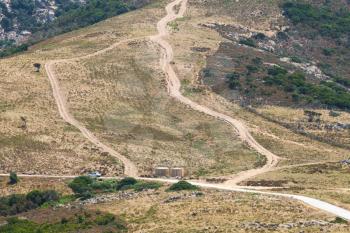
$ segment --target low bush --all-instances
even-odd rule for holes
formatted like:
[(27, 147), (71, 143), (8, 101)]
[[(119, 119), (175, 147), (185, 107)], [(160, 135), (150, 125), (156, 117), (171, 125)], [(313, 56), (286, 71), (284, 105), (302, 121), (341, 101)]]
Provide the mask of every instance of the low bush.
[(18, 183), (19, 179), (16, 173), (15, 172), (11, 172), (9, 177), (9, 181), (8, 184), (13, 185), (17, 183)]
[(256, 47), (256, 44), (254, 40), (250, 38), (246, 39), (242, 39), (238, 42), (241, 44), (252, 47)]
[(348, 224), (348, 221), (342, 218), (338, 217), (337, 217), (332, 221), (331, 222), (331, 223), (340, 224)]
[(180, 181), (170, 186), (167, 190), (168, 191), (174, 191), (191, 190), (198, 190), (199, 188), (197, 186), (193, 185), (186, 181)]
[(1, 51), (0, 52), (0, 58), (6, 57), (17, 53), (27, 51), (29, 46), (28, 44), (22, 44), (24, 45), (10, 47)]
[(116, 188), (117, 190), (126, 189), (127, 189), (133, 185), (135, 185), (137, 182), (137, 180), (131, 177), (128, 177), (124, 178), (117, 183)]
[(69, 186), (78, 198), (87, 199), (93, 197), (96, 193), (114, 192), (124, 190), (132, 189), (136, 191), (141, 191), (151, 189), (159, 189), (162, 185), (157, 182), (153, 182), (139, 181), (131, 177), (124, 178), (119, 181), (111, 179), (109, 180), (101, 180), (93, 179), (89, 177), (85, 176), (81, 176), (76, 178), (71, 182), (70, 181)]
[(317, 7), (308, 3), (297, 1), (288, 1), (283, 4), (283, 8), (285, 16), (291, 20), (293, 24), (298, 25), (300, 24), (309, 28), (313, 31), (315, 30), (323, 36), (336, 38), (345, 35), (349, 35), (350, 31), (350, 11), (346, 8), (336, 11), (329, 6), (325, 4), (321, 7)]
[(87, 176), (81, 176), (76, 178), (71, 182), (70, 182), (68, 186), (70, 187), (75, 194), (80, 195), (81, 195), (85, 193), (90, 192), (92, 189), (91, 185), (95, 182), (94, 181), (91, 177)]
[(328, 48), (324, 48), (322, 51), (325, 56), (332, 56), (334, 54), (335, 50), (336, 49)]
[(114, 222), (115, 218), (115, 216), (109, 213), (106, 214), (97, 216), (95, 220), (95, 223), (98, 225), (107, 225)]
[(301, 99), (307, 99), (312, 102), (316, 103), (320, 103), (326, 105), (330, 107), (335, 107), (341, 109), (350, 109), (350, 93), (345, 89), (333, 82), (320, 82), (319, 84), (315, 84), (307, 81), (304, 74), (299, 72), (295, 72), (290, 74), (283, 68), (275, 66), (268, 70), (269, 76), (265, 77), (264, 80), (266, 85), (272, 85), (277, 86), (283, 88), (286, 92), (293, 93), (293, 100), (298, 101)]
[(14, 215), (20, 213), (25, 212), (29, 210), (37, 208), (41, 206), (45, 203), (59, 200), (59, 194), (55, 191), (51, 190), (45, 191), (40, 191), (34, 190), (26, 195), (22, 194), (15, 194), (0, 198), (0, 216), (5, 216)]
[(98, 192), (99, 191), (104, 192), (113, 191), (118, 183), (116, 180), (103, 180), (101, 181), (96, 181), (91, 184), (91, 188), (96, 191)]
[(350, 80), (348, 79), (343, 78), (339, 77), (335, 77), (334, 80), (336, 82), (348, 88), (350, 88)]
[(292, 62), (297, 63), (302, 63), (302, 61), (299, 57), (295, 56), (293, 56), (290, 58)]
[[(73, 217), (62, 217), (60, 221), (46, 223), (40, 224), (27, 220), (20, 219), (16, 217), (13, 217), (6, 219), (8, 224), (0, 226), (0, 232), (3, 233), (59, 233), (84, 232), (126, 232), (127, 228), (125, 222), (111, 214), (101, 214), (97, 215), (91, 214), (85, 214), (84, 216), (80, 215), (76, 215)], [(88, 229), (94, 229), (91, 231)]]

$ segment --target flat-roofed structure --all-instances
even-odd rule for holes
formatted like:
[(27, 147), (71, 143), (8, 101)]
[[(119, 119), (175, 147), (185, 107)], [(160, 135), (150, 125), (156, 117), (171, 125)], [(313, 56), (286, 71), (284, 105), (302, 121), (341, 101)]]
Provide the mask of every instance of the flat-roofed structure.
[(176, 168), (171, 168), (170, 171), (170, 176), (173, 177), (184, 177), (185, 175), (185, 169), (180, 167), (174, 167)]
[(169, 168), (167, 167), (156, 167), (154, 170), (154, 175), (157, 177), (168, 177), (169, 175)]

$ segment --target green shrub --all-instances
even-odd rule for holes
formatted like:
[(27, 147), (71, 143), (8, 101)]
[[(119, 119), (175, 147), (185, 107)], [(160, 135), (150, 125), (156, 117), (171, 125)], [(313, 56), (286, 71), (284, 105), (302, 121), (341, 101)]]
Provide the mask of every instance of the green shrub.
[(229, 88), (235, 90), (233, 89), (237, 89), (241, 87), (240, 80), (239, 82), (240, 76), (240, 74), (236, 72), (232, 73), (230, 73), (226, 75), (226, 77), (228, 80)]
[(291, 92), (293, 100), (297, 102), (302, 99), (306, 99), (310, 101), (315, 103), (319, 102), (330, 107), (336, 107), (342, 109), (350, 109), (350, 94), (345, 88), (341, 87), (333, 82), (320, 82), (319, 84), (315, 84), (307, 81), (304, 74), (297, 72), (290, 74), (283, 68), (276, 66), (268, 69), (269, 76), (265, 77), (264, 80), (266, 85), (271, 85), (280, 87), (287, 92)]
[(168, 191), (174, 191), (191, 190), (198, 190), (198, 187), (189, 183), (190, 182), (184, 181), (180, 181), (170, 186), (167, 190)]
[(329, 116), (334, 117), (338, 117), (342, 114), (341, 113), (334, 111), (331, 110), (329, 113)]
[(252, 59), (253, 64), (258, 65), (256, 66), (261, 66), (263, 64), (262, 59), (263, 58), (257, 57), (256, 57)]
[(348, 79), (343, 78), (339, 77), (335, 77), (334, 80), (336, 82), (346, 87), (350, 88), (350, 80)]
[(75, 194), (80, 195), (84, 193), (90, 192), (91, 190), (91, 184), (94, 182), (92, 178), (87, 176), (79, 176), (81, 177), (74, 178), (73, 181), (68, 184), (68, 185), (72, 190)]
[(97, 216), (95, 220), (95, 223), (98, 225), (107, 225), (113, 223), (115, 220), (115, 216), (109, 213), (106, 214)]
[(252, 47), (256, 47), (256, 44), (254, 40), (250, 38), (246, 39), (243, 39), (239, 40), (239, 43), (244, 45)]
[(340, 224), (348, 224), (348, 221), (342, 218), (338, 217), (337, 217), (332, 221), (331, 222), (331, 223)]
[(203, 76), (206, 77), (211, 77), (212, 75), (211, 69), (207, 68), (203, 69), (202, 73), (203, 71)]
[(322, 51), (325, 56), (332, 56), (334, 54), (335, 50), (336, 49), (328, 48), (324, 48)]
[(308, 27), (313, 30), (317, 30), (320, 34), (324, 36), (336, 38), (345, 35), (349, 35), (350, 31), (350, 12), (348, 9), (344, 8), (338, 11), (334, 11), (331, 7), (325, 5), (322, 7), (316, 7), (308, 3), (301, 2), (295, 1), (289, 1), (283, 4), (283, 8), (285, 16), (291, 20), (293, 24), (301, 24)]
[(57, 192), (50, 190), (48, 191), (33, 191), (27, 194), (28, 195), (20, 194), (15, 194), (0, 198), (0, 216), (4, 216), (13, 215), (31, 210), (43, 205), (43, 204), (49, 202), (56, 201), (60, 198)]
[(17, 183), (18, 183), (19, 179), (16, 173), (14, 172), (10, 172), (9, 181), (8, 183), (11, 185), (13, 185)]
[(259, 67), (258, 67), (254, 65), (247, 65), (246, 67), (248, 71), (248, 73), (255, 73), (259, 71)]
[(63, 217), (60, 221), (40, 224), (26, 220), (19, 219), (16, 217), (8, 218), (7, 220), (8, 224), (0, 226), (0, 232), (3, 233), (57, 233), (80, 232), (84, 232), (89, 231), (89, 229), (93, 228), (93, 232), (105, 232), (106, 230), (109, 232), (125, 232), (127, 229), (126, 224), (121, 220), (117, 218), (110, 214), (104, 214), (94, 218), (90, 215), (88, 216), (86, 215), (83, 217), (80, 215), (70, 218)]
[(254, 37), (254, 39), (259, 40), (265, 40), (267, 38), (265, 34), (261, 33), (258, 33), (252, 37)]
[(35, 204), (35, 205), (40, 206), (46, 202), (55, 201), (59, 200), (59, 196), (57, 192), (53, 190), (43, 191), (33, 190), (35, 191), (32, 191), (26, 195), (26, 199), (30, 201)]
[(1, 58), (15, 54), (21, 52), (27, 51), (29, 46), (28, 44), (22, 44), (24, 45), (10, 47), (5, 49), (5, 50), (0, 51), (0, 58)]
[(275, 76), (280, 75), (284, 75), (288, 73), (289, 72), (285, 69), (279, 66), (274, 66), (268, 69), (268, 74), (271, 75)]
[(117, 181), (115, 180), (104, 180), (100, 181), (96, 181), (91, 184), (91, 188), (96, 191), (107, 192), (113, 191), (115, 188)]
[(127, 178), (124, 178), (117, 183), (116, 188), (118, 190), (124, 189), (129, 187), (137, 183), (137, 180), (135, 178), (129, 177), (125, 177)]
[(299, 57), (295, 56), (293, 56), (290, 58), (292, 62), (297, 63), (302, 63), (302, 61)]

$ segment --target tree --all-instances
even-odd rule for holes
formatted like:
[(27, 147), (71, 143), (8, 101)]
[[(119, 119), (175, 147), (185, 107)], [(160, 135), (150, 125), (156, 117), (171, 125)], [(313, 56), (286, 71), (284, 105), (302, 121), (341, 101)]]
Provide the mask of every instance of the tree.
[(17, 182), (18, 184), (19, 179), (16, 173), (14, 172), (10, 172), (9, 180), (9, 184), (12, 185), (16, 184)]
[(71, 188), (74, 193), (79, 195), (86, 194), (86, 193), (91, 191), (91, 185), (93, 182), (92, 178), (91, 178), (87, 176), (81, 176), (76, 178), (71, 182), (70, 182), (68, 186)]
[(36, 72), (39, 72), (41, 67), (41, 64), (39, 63), (35, 63), (32, 65), (36, 68)]
[(11, 22), (8, 18), (6, 18), (6, 17), (2, 19), (0, 25), (1, 23), (1, 27), (7, 32), (11, 30), (12, 23)]

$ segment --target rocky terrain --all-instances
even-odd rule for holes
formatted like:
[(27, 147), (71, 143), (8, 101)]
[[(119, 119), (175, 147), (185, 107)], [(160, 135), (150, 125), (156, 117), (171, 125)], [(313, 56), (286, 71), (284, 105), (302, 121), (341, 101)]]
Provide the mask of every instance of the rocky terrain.
[(25, 42), (29, 39), (34, 29), (39, 26), (43, 25), (56, 19), (59, 14), (66, 9), (74, 7), (78, 7), (85, 3), (85, 0), (48, 0), (30, 1), (8, 0), (2, 0), (0, 3), (0, 41), (2, 41), (3, 45), (11, 43), (17, 44)]

